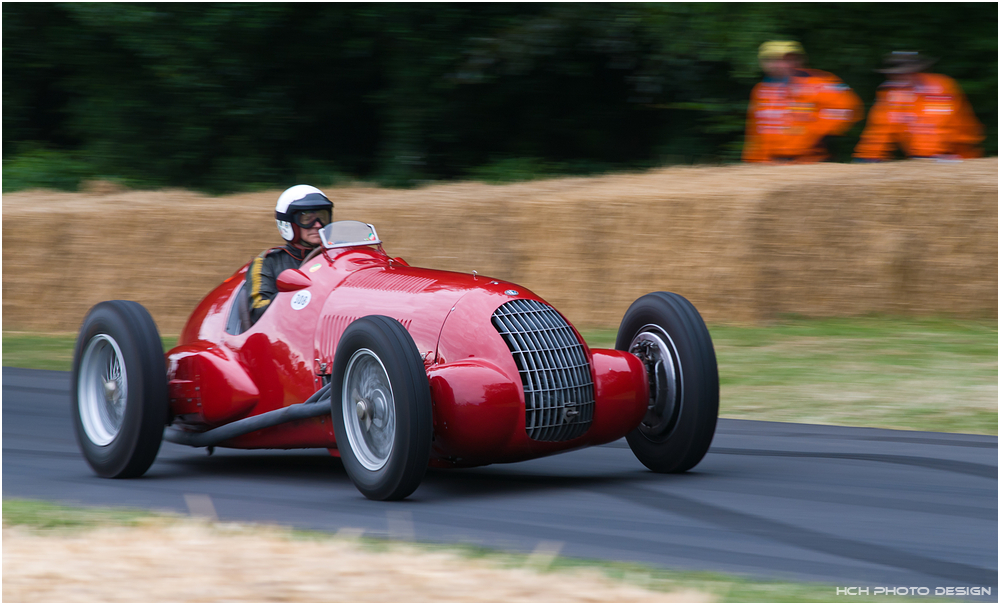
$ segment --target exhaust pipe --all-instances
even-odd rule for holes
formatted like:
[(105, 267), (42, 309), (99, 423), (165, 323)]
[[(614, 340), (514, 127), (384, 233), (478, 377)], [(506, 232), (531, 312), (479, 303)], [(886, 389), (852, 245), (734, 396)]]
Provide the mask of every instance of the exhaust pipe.
[(330, 384), (327, 384), (310, 397), (306, 402), (295, 404), (273, 411), (235, 421), (220, 427), (203, 432), (194, 432), (168, 427), (164, 431), (163, 437), (166, 441), (196, 447), (211, 447), (233, 438), (259, 430), (292, 421), (327, 415), (331, 413), (330, 402), (322, 400), (330, 393)]

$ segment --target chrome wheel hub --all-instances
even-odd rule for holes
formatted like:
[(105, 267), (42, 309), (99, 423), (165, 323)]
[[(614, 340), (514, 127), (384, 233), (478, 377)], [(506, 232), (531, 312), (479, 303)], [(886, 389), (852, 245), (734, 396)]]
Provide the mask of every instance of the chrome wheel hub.
[(97, 446), (105, 446), (112, 442), (121, 430), (127, 404), (128, 384), (122, 354), (118, 343), (108, 334), (100, 334), (95, 336), (87, 343), (80, 366), (77, 388), (80, 418), (87, 437)]
[(680, 410), (680, 403), (682, 399), (682, 386), (680, 378), (680, 363), (673, 342), (663, 329), (655, 325), (645, 325), (632, 340), (628, 350), (642, 360), (647, 369), (650, 385), (650, 398), (647, 412), (639, 427), (640, 431), (650, 437), (666, 435), (674, 426)]
[(393, 396), (385, 368), (375, 353), (368, 349), (358, 349), (348, 362), (343, 383), (342, 409), (346, 432), (352, 450), (365, 468), (375, 472), (385, 466), (392, 451), (395, 434), (395, 409)]

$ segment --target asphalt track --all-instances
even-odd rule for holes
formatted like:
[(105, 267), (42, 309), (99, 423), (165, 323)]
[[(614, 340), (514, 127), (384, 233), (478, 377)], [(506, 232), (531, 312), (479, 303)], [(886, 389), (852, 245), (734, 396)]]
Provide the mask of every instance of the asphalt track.
[(359, 530), (370, 536), (438, 542), (462, 542), (525, 552), (558, 552), (566, 556), (634, 561), (672, 569), (711, 570), (762, 578), (820, 582), (823, 600), (867, 600), (836, 595), (835, 587), (927, 587), (933, 597), (937, 587), (989, 587), (991, 594), (980, 599), (996, 602), (998, 547), (997, 437), (732, 420), (721, 420), (710, 453), (691, 473), (664, 476), (648, 472), (634, 457), (624, 441), (528, 462), (456, 471), (430, 471), (416, 493), (404, 502), (382, 503), (365, 500), (349, 481), (339, 461), (322, 450), (270, 451), (205, 450), (164, 443), (156, 462), (142, 479), (108, 480), (95, 477), (78, 451), (69, 418), (69, 373), (3, 368), (2, 378), (3, 498), (31, 498), (83, 505), (123, 506), (208, 514), (212, 508), (221, 520), (268, 522), (329, 531)]

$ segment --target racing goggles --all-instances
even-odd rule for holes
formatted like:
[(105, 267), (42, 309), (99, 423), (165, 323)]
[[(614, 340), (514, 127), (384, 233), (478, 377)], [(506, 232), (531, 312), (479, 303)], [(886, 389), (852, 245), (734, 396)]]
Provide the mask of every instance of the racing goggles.
[(308, 229), (315, 227), (317, 220), (319, 223), (319, 227), (323, 227), (331, 222), (332, 212), (330, 209), (315, 209), (311, 210), (304, 210), (296, 212), (292, 215), (293, 220), (295, 224), (302, 228)]

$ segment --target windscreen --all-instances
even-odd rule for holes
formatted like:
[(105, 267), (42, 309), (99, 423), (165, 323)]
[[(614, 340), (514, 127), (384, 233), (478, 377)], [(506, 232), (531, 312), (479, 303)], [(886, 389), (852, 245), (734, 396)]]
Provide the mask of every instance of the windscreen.
[(373, 225), (357, 221), (338, 221), (329, 224), (322, 228), (320, 232), (325, 249), (364, 245), (375, 245), (381, 243)]

